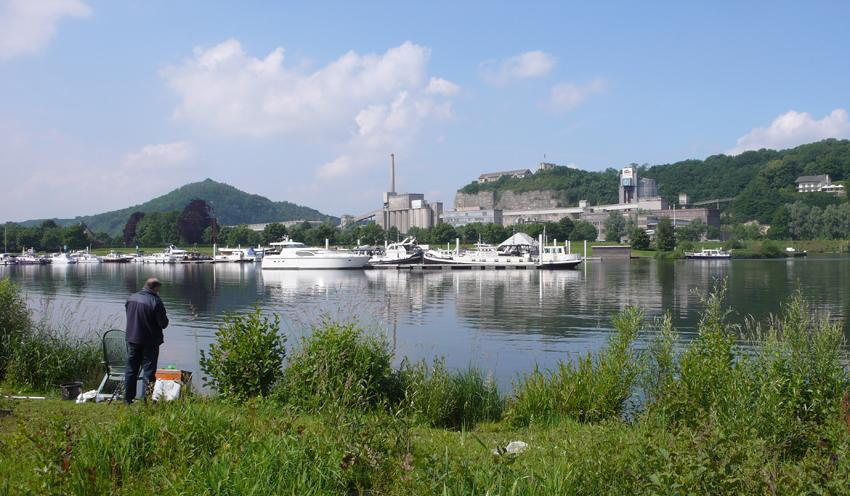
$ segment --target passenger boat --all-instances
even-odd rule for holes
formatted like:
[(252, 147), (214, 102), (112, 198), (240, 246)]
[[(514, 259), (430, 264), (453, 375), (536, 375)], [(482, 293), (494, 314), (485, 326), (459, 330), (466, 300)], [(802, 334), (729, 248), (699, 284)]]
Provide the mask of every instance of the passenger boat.
[(280, 253), (263, 257), (261, 265), (262, 269), (363, 269), (369, 261), (370, 256), (353, 253), (349, 251), (310, 247), (300, 242), (293, 241), (286, 237), (283, 241), (271, 243), (272, 247), (279, 247)]
[(423, 249), (417, 245), (415, 237), (407, 237), (401, 241), (396, 243), (392, 243), (386, 246), (382, 253), (373, 254), (369, 260), (369, 266), (388, 266), (418, 264), (422, 263), (423, 259)]
[(545, 244), (542, 234), (538, 242), (525, 233), (518, 233), (496, 247), (483, 243), (476, 243), (475, 249), (462, 252), (457, 248), (454, 252), (446, 250), (429, 250), (424, 255), (425, 264), (460, 265), (494, 267), (522, 267), (546, 269), (573, 269), (583, 261), (580, 255), (569, 253), (567, 246), (560, 246), (555, 243), (551, 245)]
[(59, 253), (51, 256), (50, 263), (57, 265), (61, 265), (76, 264), (77, 260), (74, 256), (69, 256), (65, 253)]
[(550, 245), (552, 246), (544, 246), (540, 252), (537, 266), (541, 269), (572, 269), (579, 265), (583, 261), (581, 255), (568, 252), (567, 246)]
[(731, 253), (721, 249), (717, 248), (705, 248), (698, 252), (685, 252), (684, 254), (685, 258), (692, 259), (731, 259)]

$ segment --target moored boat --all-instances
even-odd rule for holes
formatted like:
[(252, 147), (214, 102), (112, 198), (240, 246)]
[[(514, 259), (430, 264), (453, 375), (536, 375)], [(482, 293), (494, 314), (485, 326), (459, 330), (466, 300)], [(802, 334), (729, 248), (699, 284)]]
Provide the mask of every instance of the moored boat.
[(256, 255), (253, 248), (243, 249), (241, 247), (233, 248), (226, 247), (217, 249), (218, 255), (217, 253), (212, 259), (217, 263), (252, 263), (256, 261)]
[(50, 260), (51, 263), (57, 265), (61, 265), (76, 264), (77, 260), (74, 256), (69, 256), (65, 253), (59, 253), (52, 256)]
[(731, 253), (726, 251), (719, 248), (705, 248), (698, 252), (685, 252), (684, 254), (685, 258), (692, 259), (731, 259)]
[(135, 257), (131, 255), (115, 252), (113, 251), (108, 254), (100, 258), (103, 263), (127, 263), (132, 261)]
[(371, 256), (358, 254), (343, 250), (332, 250), (325, 248), (308, 247), (303, 243), (293, 241), (287, 238), (280, 242), (270, 243), (274, 247), (280, 247), (280, 253), (263, 257), (261, 267), (265, 269), (363, 269), (367, 264)]
[(386, 246), (382, 253), (373, 254), (369, 260), (369, 266), (388, 266), (418, 264), (422, 263), (423, 259), (423, 249), (417, 245), (415, 237), (407, 237), (399, 242), (390, 244)]

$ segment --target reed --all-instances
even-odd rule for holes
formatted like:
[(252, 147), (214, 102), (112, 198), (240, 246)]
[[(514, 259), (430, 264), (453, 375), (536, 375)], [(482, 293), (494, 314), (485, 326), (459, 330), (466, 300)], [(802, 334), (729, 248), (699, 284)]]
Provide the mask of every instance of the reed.
[(414, 364), (404, 361), (399, 371), (401, 385), (403, 389), (402, 411), (418, 423), (434, 427), (461, 429), (473, 428), (477, 423), (498, 421), (501, 417), (504, 402), (492, 377), (487, 376), (479, 369), (472, 366), (456, 371), (451, 371), (446, 368), (445, 359), (435, 359), (430, 367), (424, 360)]

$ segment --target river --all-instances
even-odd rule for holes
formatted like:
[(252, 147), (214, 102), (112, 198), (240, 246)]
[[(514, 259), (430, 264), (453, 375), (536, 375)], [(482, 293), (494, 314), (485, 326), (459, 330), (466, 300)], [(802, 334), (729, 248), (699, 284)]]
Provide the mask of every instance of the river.
[[(279, 313), (291, 347), (324, 315), (346, 319), (354, 317), (371, 330), (385, 333), (397, 356), (418, 359), (444, 356), (450, 368), (474, 364), (493, 374), (502, 388), (509, 388), (512, 380), (536, 366), (552, 368), (558, 360), (601, 347), (611, 330), (610, 315), (629, 304), (644, 308), (649, 322), (669, 311), (684, 340), (693, 335), (702, 307), (697, 291), (707, 291), (719, 280), (727, 280), (729, 300), (735, 311), (731, 319), (741, 323), (747, 315), (760, 319), (779, 311), (781, 304), (798, 288), (819, 313), (844, 322), (845, 334), (850, 334), (850, 257), (833, 255), (784, 260), (680, 261), (635, 260), (616, 262), (590, 262), (572, 271), (501, 270), (357, 271), (262, 271), (258, 265), (219, 264), (209, 265), (82, 264), (67, 266), (0, 266), (0, 277), (8, 276), (23, 287), (37, 315), (80, 334), (123, 325), (123, 303), (128, 294), (138, 290), (148, 276), (157, 276), (163, 283), (161, 294), (171, 319), (159, 365), (171, 364), (198, 372), (199, 351), (207, 348), (225, 312), (245, 312), (257, 304), (264, 313)], [(639, 346), (652, 337), (652, 329), (642, 335)]]

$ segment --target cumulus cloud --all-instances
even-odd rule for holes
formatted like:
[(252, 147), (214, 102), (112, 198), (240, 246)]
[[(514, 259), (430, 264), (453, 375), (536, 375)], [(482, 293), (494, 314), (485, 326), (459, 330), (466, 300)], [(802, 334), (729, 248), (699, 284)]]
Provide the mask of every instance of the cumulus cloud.
[(539, 50), (535, 50), (509, 57), (501, 61), (487, 61), (481, 64), (480, 73), (483, 79), (492, 84), (502, 85), (517, 80), (539, 77), (548, 74), (555, 65), (555, 58), (550, 54)]
[(597, 78), (585, 84), (579, 84), (567, 82), (558, 84), (551, 89), (548, 104), (549, 108), (556, 111), (570, 111), (585, 101), (588, 97), (605, 91), (607, 87), (607, 81), (601, 78)]
[(372, 163), (373, 157), (388, 153), (392, 147), (402, 146), (411, 141), (424, 123), (451, 116), (451, 97), (460, 90), (460, 86), (441, 78), (428, 76), (427, 68), (430, 52), (428, 48), (408, 42), (379, 54), (361, 54), (351, 51), (315, 70), (305, 71), (302, 65), (285, 63), (285, 49), (278, 47), (261, 59), (248, 55), (238, 40), (231, 39), (210, 48), (195, 48), (193, 57), (179, 65), (167, 68), (162, 72), (167, 84), (179, 98), (174, 114), (176, 119), (229, 135), (308, 137), (340, 150), (337, 157), (317, 169), (317, 175), (327, 178), (341, 175)]
[(58, 22), (65, 17), (85, 18), (91, 14), (91, 7), (79, 0), (0, 0), (0, 59), (6, 59), (23, 55), (40, 53), (49, 44), (55, 33)]
[(137, 151), (126, 154), (122, 162), (125, 167), (132, 168), (144, 167), (148, 168), (169, 167), (178, 165), (186, 162), (195, 157), (195, 150), (192, 144), (186, 141), (180, 141), (171, 143), (147, 145)]
[(447, 96), (451, 96), (457, 94), (460, 88), (457, 84), (451, 82), (441, 78), (431, 77), (426, 90), (427, 93)]
[(848, 118), (848, 112), (844, 109), (838, 108), (819, 120), (806, 112), (798, 112), (791, 110), (775, 118), (768, 127), (762, 127), (756, 128), (738, 139), (735, 147), (726, 152), (731, 155), (736, 155), (749, 150), (756, 150), (764, 148), (777, 149), (782, 149), (829, 138), (850, 138), (850, 122)]

